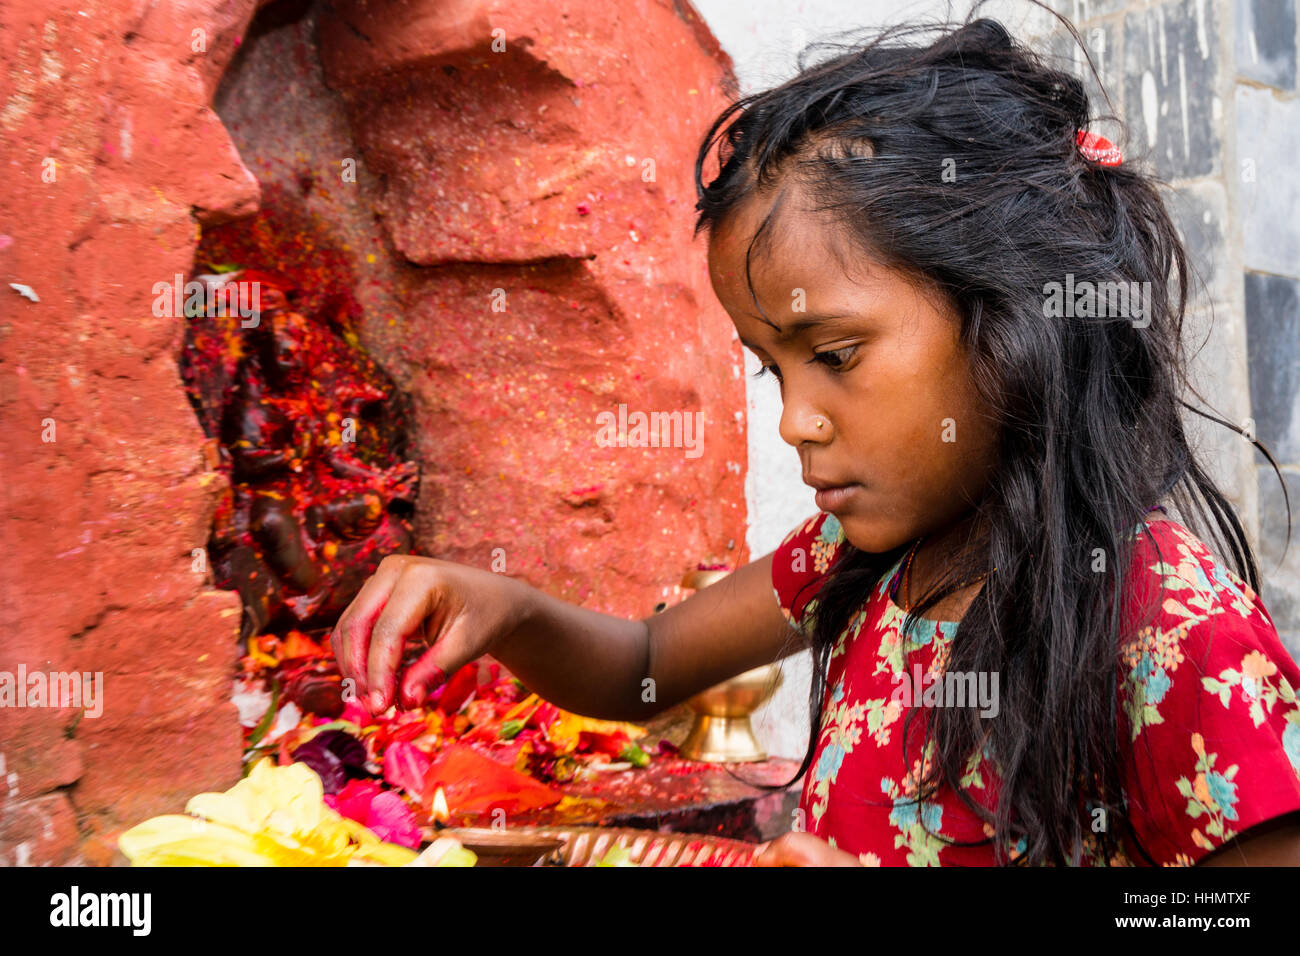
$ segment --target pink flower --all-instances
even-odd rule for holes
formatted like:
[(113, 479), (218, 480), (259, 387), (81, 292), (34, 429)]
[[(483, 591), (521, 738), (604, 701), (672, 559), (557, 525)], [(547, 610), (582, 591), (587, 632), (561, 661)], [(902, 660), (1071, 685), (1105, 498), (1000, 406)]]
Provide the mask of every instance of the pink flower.
[(370, 813), (364, 825), (384, 841), (412, 848), (418, 848), (421, 841), (421, 832), (414, 813), (402, 797), (390, 791), (384, 791), (375, 797), (370, 806)]
[(389, 745), (384, 754), (384, 778), (386, 782), (404, 790), (417, 800), (421, 799), (423, 781), (431, 762), (430, 758), (411, 742), (399, 741)]
[(374, 781), (352, 780), (337, 795), (325, 794), (325, 803), (342, 815), (363, 825), (382, 840), (411, 848), (418, 848), (421, 841), (421, 832), (414, 812), (399, 794), (384, 790)]
[(324, 802), (343, 816), (365, 825), (373, 799), (383, 791), (378, 784), (370, 780), (351, 780), (336, 794), (325, 794)]
[(343, 710), (338, 719), (350, 722), (361, 728), (369, 726), (376, 721), (364, 706), (354, 699), (346, 703)]

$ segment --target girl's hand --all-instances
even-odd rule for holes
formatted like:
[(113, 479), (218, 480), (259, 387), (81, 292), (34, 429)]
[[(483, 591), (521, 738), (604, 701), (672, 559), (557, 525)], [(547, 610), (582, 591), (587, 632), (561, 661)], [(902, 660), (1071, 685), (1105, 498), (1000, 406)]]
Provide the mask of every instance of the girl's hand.
[(857, 856), (833, 847), (820, 838), (805, 832), (790, 832), (762, 846), (753, 862), (753, 866), (862, 866)]
[[(437, 559), (407, 555), (387, 555), (340, 618), (330, 637), (342, 677), (355, 680), (357, 697), (374, 713), (381, 713), (396, 701), (404, 708), (414, 708), (461, 666), (490, 651), (496, 641), (514, 630), (525, 616), (530, 590), (526, 584), (503, 575)], [(397, 676), (406, 636), (421, 633), (430, 648), (402, 675), (399, 690)]]

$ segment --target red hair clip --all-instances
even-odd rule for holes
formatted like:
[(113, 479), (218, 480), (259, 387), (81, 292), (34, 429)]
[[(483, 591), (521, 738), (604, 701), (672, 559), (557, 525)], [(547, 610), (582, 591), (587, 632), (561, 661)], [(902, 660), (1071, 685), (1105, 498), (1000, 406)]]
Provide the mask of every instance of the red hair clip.
[(1112, 142), (1103, 136), (1081, 129), (1077, 131), (1076, 142), (1082, 154), (1088, 159), (1105, 166), (1117, 166), (1121, 164), (1123, 159), (1121, 152)]

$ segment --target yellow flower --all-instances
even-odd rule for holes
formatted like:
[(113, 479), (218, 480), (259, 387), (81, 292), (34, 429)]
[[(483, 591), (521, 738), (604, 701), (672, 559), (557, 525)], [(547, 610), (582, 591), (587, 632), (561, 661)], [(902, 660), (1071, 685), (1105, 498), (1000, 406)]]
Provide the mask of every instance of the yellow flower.
[(117, 845), (134, 866), (342, 866), (352, 864), (406, 865), (418, 857), (414, 850), (381, 841), (372, 831), (325, 806), (320, 776), (300, 762), (280, 767), (265, 757), (254, 766), (246, 778), (224, 793), (201, 793), (190, 800), (185, 810), (193, 816), (165, 815), (149, 819), (122, 834)]
[(645, 727), (625, 722), (609, 721), (586, 717), (561, 710), (560, 715), (547, 729), (546, 734), (549, 739), (567, 751), (576, 748), (581, 732), (608, 733), (625, 732), (630, 739), (635, 740), (646, 735)]
[(1191, 736), (1191, 744), (1194, 751), (1201, 758), (1205, 758), (1204, 741), (1202, 736), (1198, 731)]

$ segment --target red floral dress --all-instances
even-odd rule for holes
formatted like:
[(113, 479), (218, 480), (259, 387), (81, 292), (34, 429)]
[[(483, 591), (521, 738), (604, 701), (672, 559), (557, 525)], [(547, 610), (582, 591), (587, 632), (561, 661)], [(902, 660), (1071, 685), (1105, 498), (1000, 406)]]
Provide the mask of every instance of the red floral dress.
[[(1149, 622), (1125, 640), (1119, 706), (1120, 733), (1130, 735), (1134, 755), (1123, 772), (1130, 819), (1146, 851), (1161, 865), (1188, 865), (1254, 825), (1300, 808), (1300, 668), (1287, 652), (1257, 593), (1213, 557), (1204, 544), (1180, 523), (1164, 518), (1148, 522), (1163, 561), (1145, 533), (1137, 536), (1127, 620)], [(912, 799), (923, 768), (924, 705), (913, 720), (904, 756), (901, 740), (909, 687), (917, 703), (953, 705), (954, 697), (944, 697), (944, 664), (959, 623), (921, 619), (905, 640), (900, 631), (905, 614), (889, 597), (889, 588), (901, 570), (901, 557), (879, 582), (832, 648), (820, 732), (801, 798), (804, 828), (871, 865), (993, 865), (992, 831), (947, 787), (931, 803)], [(806, 630), (816, 609), (817, 582), (847, 542), (835, 516), (819, 512), (788, 534), (773, 556), (773, 587), (791, 625)], [(972, 755), (960, 783), (975, 802), (992, 807), (998, 786), (997, 767), (986, 751)], [(967, 701), (980, 706), (994, 699), (966, 680)], [(1128, 865), (1142, 859), (1121, 854), (1111, 865)], [(941, 837), (964, 842), (985, 841), (979, 846), (953, 846)], [(1102, 863), (1090, 846), (1085, 863)], [(1143, 618), (1131, 616), (1138, 607), (1152, 608)], [(1023, 852), (1023, 839), (1009, 854)]]

